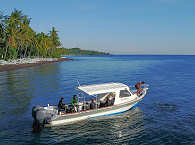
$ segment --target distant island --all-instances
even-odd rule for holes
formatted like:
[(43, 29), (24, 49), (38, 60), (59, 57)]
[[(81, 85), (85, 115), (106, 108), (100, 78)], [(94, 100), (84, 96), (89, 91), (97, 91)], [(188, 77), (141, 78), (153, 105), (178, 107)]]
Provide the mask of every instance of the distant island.
[(78, 48), (62, 48), (61, 45), (62, 45), (59, 38), (58, 33), (58, 32), (55, 27), (52, 27), (51, 32), (50, 30), (47, 34), (43, 32), (38, 33), (33, 30), (30, 25), (31, 20), (28, 16), (23, 14), (22, 11), (15, 9), (16, 10), (12, 11), (10, 16), (1, 14), (0, 12), (0, 59), (3, 60), (12, 60), (24, 58), (59, 58), (63, 55), (107, 55), (110, 53), (105, 53), (103, 52), (86, 50)]

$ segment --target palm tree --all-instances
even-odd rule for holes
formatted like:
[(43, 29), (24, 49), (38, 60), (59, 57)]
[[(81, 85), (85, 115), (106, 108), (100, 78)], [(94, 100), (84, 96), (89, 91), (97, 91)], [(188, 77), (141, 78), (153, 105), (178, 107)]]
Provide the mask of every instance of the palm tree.
[(52, 45), (50, 37), (46, 34), (42, 32), (38, 34), (37, 33), (37, 38), (39, 45), (40, 51), (40, 55), (46, 57), (48, 54), (49, 49), (51, 48), (51, 43)]
[(56, 27), (52, 27), (52, 29), (49, 34), (51, 39), (53, 43), (54, 48), (56, 48), (60, 46), (61, 46), (61, 42), (59, 41), (59, 37), (57, 33), (58, 31), (54, 28)]
[(27, 51), (29, 51), (29, 55), (30, 57), (31, 50), (34, 46), (33, 45), (33, 39), (35, 38), (36, 34), (37, 33), (33, 30), (32, 29), (29, 25), (30, 23), (30, 19), (26, 16), (24, 16), (23, 24), (22, 22), (19, 22), (19, 23), (21, 27), (21, 31), (19, 35), (20, 41), (22, 45), (20, 46), (24, 47), (25, 45), (24, 51), (23, 49), (24, 53), (24, 57), (28, 56), (27, 55)]
[(3, 23), (3, 19), (4, 17), (2, 13), (0, 11), (0, 59), (3, 58), (3, 53), (5, 45), (5, 24)]
[(52, 42), (52, 47), (50, 51), (50, 56), (55, 57), (59, 57), (60, 56), (59, 53), (59, 49), (56, 48), (60, 46), (61, 46), (61, 41), (60, 43), (59, 37), (57, 32), (59, 32), (54, 28), (56, 27), (52, 27), (52, 29), (49, 34), (50, 37)]
[[(48, 35), (42, 32), (37, 34), (36, 33), (30, 26), (30, 20), (32, 20), (22, 13), (22, 11), (18, 10), (15, 9), (11, 14), (10, 16), (6, 16), (6, 17), (0, 14), (0, 55), (2, 55), (4, 59), (18, 58), (22, 56), (25, 57), (33, 56), (54, 57), (53, 53), (54, 54), (59, 54), (58, 56), (60, 56), (60, 54), (61, 50), (57, 49), (61, 44), (57, 31), (54, 26)], [(2, 47), (1, 44), (5, 44)]]
[(6, 18), (5, 20), (7, 35), (6, 34), (7, 39), (5, 55), (4, 54), (4, 59), (7, 59), (7, 55), (8, 51), (10, 55), (9, 57), (17, 57), (16, 50), (17, 44), (16, 39), (17, 41), (17, 34), (20, 33), (21, 26), (19, 25), (19, 21), (20, 22), (24, 19), (24, 15), (21, 13), (23, 12), (15, 9), (11, 14), (11, 16)]

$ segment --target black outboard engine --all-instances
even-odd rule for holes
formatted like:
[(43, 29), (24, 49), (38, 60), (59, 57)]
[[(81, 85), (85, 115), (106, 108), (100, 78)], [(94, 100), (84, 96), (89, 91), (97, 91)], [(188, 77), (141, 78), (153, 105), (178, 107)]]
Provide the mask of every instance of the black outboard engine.
[(41, 130), (41, 126), (39, 120), (37, 118), (37, 111), (39, 111), (41, 107), (39, 106), (34, 106), (32, 109), (32, 116), (34, 119), (32, 129), (33, 127), (33, 132), (36, 133), (40, 132)]
[(57, 109), (50, 106), (46, 107), (34, 106), (32, 109), (32, 117), (34, 118), (33, 127), (33, 132), (40, 132), (41, 128), (44, 127), (45, 124), (49, 124), (49, 123), (51, 120), (56, 118), (58, 113), (58, 110)]

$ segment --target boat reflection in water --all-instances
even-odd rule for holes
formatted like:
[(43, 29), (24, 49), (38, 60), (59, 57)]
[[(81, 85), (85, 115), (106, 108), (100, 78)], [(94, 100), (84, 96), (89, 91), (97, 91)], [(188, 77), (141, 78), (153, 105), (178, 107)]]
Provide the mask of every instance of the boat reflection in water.
[(110, 116), (103, 116), (96, 118), (91, 119), (78, 122), (73, 124), (61, 126), (57, 126), (49, 128), (47, 128), (43, 130), (42, 135), (48, 135), (46, 136), (53, 138), (52, 143), (69, 142), (75, 142), (75, 144), (83, 143), (87, 142), (94, 143), (100, 143), (104, 142), (111, 143), (121, 143), (127, 141), (135, 140), (135, 138), (136, 138), (143, 135), (144, 129), (144, 125), (143, 121), (144, 115), (142, 111), (137, 107), (124, 113), (119, 114)]

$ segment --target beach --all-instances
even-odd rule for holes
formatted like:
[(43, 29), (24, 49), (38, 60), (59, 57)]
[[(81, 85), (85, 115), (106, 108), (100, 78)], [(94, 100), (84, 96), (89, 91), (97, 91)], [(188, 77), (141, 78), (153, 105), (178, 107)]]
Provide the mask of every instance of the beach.
[(24, 58), (22, 59), (12, 60), (8, 61), (0, 60), (0, 72), (5, 71), (14, 70), (28, 67), (32, 67), (40, 65), (52, 63), (57, 62), (59, 62), (71, 60), (70, 58)]

